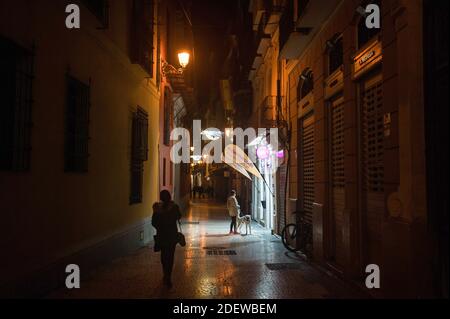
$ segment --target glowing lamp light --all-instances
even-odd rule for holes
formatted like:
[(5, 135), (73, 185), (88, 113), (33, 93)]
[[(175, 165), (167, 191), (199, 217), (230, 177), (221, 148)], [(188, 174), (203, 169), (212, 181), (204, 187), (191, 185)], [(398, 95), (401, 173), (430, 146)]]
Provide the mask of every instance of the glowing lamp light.
[(277, 158), (281, 159), (284, 158), (284, 150), (280, 150), (282, 151), (278, 151), (276, 154)]
[(186, 68), (189, 63), (190, 58), (190, 54), (187, 52), (182, 52), (178, 54), (178, 56), (179, 62), (182, 68)]
[(231, 136), (233, 132), (233, 128), (227, 128), (225, 131), (225, 133), (226, 137), (230, 137)]
[(257, 155), (259, 159), (264, 160), (268, 159), (270, 155), (270, 153), (269, 149), (265, 146), (262, 146), (257, 149)]

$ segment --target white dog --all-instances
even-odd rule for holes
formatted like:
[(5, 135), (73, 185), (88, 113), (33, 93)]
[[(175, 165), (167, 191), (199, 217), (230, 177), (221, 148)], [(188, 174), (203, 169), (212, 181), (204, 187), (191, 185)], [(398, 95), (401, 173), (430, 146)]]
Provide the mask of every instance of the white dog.
[(237, 228), (239, 232), (243, 224), (245, 224), (246, 231), (246, 235), (248, 235), (249, 232), (251, 235), (251, 215), (244, 215), (241, 217), (242, 216), (237, 216)]

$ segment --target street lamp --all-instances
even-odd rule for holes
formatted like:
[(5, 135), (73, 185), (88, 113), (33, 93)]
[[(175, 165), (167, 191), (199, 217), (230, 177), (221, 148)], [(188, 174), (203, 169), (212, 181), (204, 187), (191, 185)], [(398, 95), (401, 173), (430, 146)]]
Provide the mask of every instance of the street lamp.
[(179, 63), (181, 67), (177, 68), (173, 66), (166, 61), (162, 61), (162, 72), (164, 76), (171, 75), (171, 74), (178, 75), (182, 75), (190, 60), (190, 55), (187, 51), (183, 51), (178, 54)]
[(190, 59), (190, 54), (188, 52), (184, 51), (178, 54), (179, 62), (181, 66), (183, 69), (186, 68), (189, 63)]

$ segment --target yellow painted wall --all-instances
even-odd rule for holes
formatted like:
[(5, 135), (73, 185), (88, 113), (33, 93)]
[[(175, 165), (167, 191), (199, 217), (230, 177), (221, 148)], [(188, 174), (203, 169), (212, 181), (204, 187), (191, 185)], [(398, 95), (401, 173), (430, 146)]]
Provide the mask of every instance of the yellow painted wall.
[[(31, 171), (23, 173), (0, 172), (0, 249), (1, 255), (0, 272), (9, 276), (1, 281), (22, 275), (122, 231), (150, 216), (152, 203), (157, 200), (158, 182), (159, 94), (154, 79), (150, 79), (140, 66), (131, 64), (128, 53), (131, 1), (110, 1), (110, 27), (106, 30), (98, 30), (99, 23), (94, 16), (81, 5), (81, 30), (68, 30), (65, 26), (65, 1), (45, 0), (35, 1), (18, 0), (0, 2), (0, 35), (7, 37), (26, 47), (36, 46), (33, 115)], [(70, 74), (84, 82), (92, 80), (91, 93), (89, 160), (89, 172), (85, 174), (64, 173), (64, 142), (65, 74), (70, 67)], [(149, 116), (149, 158), (144, 167), (144, 196), (142, 204), (129, 206), (130, 179), (131, 113), (138, 105), (147, 111)]]

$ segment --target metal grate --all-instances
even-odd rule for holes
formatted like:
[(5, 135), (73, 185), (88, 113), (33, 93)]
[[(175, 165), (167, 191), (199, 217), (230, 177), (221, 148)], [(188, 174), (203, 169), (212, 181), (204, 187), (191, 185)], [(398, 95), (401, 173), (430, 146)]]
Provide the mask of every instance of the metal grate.
[(305, 213), (305, 218), (307, 223), (312, 224), (312, 219), (314, 196), (314, 117), (312, 114), (302, 119), (301, 142), (300, 152), (301, 170), (301, 195), (303, 206), (303, 210)]
[(234, 250), (208, 250), (207, 253), (208, 256), (222, 256), (237, 255), (236, 251)]
[(89, 124), (90, 102), (90, 84), (85, 84), (71, 76), (67, 75), (66, 115), (65, 124), (65, 171), (81, 173), (88, 171), (88, 163), (89, 153), (88, 149), (89, 139)]
[(382, 107), (382, 82), (374, 85), (365, 91), (363, 97), (363, 161), (365, 166), (364, 177), (364, 182), (365, 190), (369, 192), (384, 192), (384, 167), (383, 163), (384, 149), (383, 143), (384, 139), (383, 112)]
[(366, 237), (368, 246), (366, 250), (369, 258), (373, 262), (380, 258), (381, 252), (381, 228), (384, 211), (384, 131), (382, 99), (382, 79), (374, 81), (373, 79), (366, 82), (362, 97), (362, 125), (361, 129), (362, 139), (362, 185), (364, 209), (363, 219), (366, 230)]
[(345, 186), (344, 163), (345, 156), (344, 141), (344, 107), (343, 98), (339, 98), (331, 103), (331, 135), (330, 139), (331, 143), (330, 147), (331, 149), (331, 202), (334, 225), (333, 229), (334, 235), (334, 250), (335, 258), (338, 263), (343, 263), (342, 256), (343, 258), (343, 214), (345, 206)]
[(331, 151), (332, 173), (332, 186), (335, 188), (340, 188), (345, 186), (344, 165), (345, 152), (344, 145), (344, 106), (343, 99), (339, 99), (339, 100), (332, 102), (332, 111), (331, 132), (332, 133), (331, 140)]
[(154, 59), (153, 55), (154, 45), (153, 41), (154, 35), (155, 11), (154, 4), (154, 0), (133, 0), (133, 15), (132, 19), (131, 56), (132, 63), (138, 64), (147, 72), (150, 77), (153, 77), (153, 67)]
[(277, 214), (278, 216), (278, 232), (280, 235), (283, 228), (286, 224), (285, 216), (286, 208), (286, 183), (288, 183), (287, 176), (287, 165), (282, 165), (284, 166), (279, 167), (277, 174), (278, 185), (277, 186), (278, 195), (277, 198), (277, 203), (278, 211), (281, 213)]
[(1, 100), (0, 117), (0, 170), (19, 171), (26, 171), (30, 168), (31, 138), (31, 126), (32, 128), (31, 116), (33, 100), (32, 99), (32, 87), (34, 76), (34, 49), (30, 50), (26, 50), (10, 40), (0, 37), (0, 96)]
[(141, 203), (143, 194), (143, 183), (144, 161), (148, 160), (148, 114), (142, 109), (138, 107), (137, 111), (133, 113), (132, 124), (132, 140), (131, 163), (131, 181), (130, 204)]
[(172, 105), (172, 103), (170, 97), (170, 93), (168, 89), (166, 88), (164, 96), (164, 122), (163, 141), (164, 145), (169, 146), (170, 146), (171, 123)]
[(185, 252), (185, 259), (194, 259), (201, 258), (205, 257), (204, 251), (197, 249), (187, 249)]
[(302, 265), (298, 263), (269, 263), (265, 264), (268, 269), (273, 271), (292, 270), (301, 270), (304, 268), (303, 265)]

